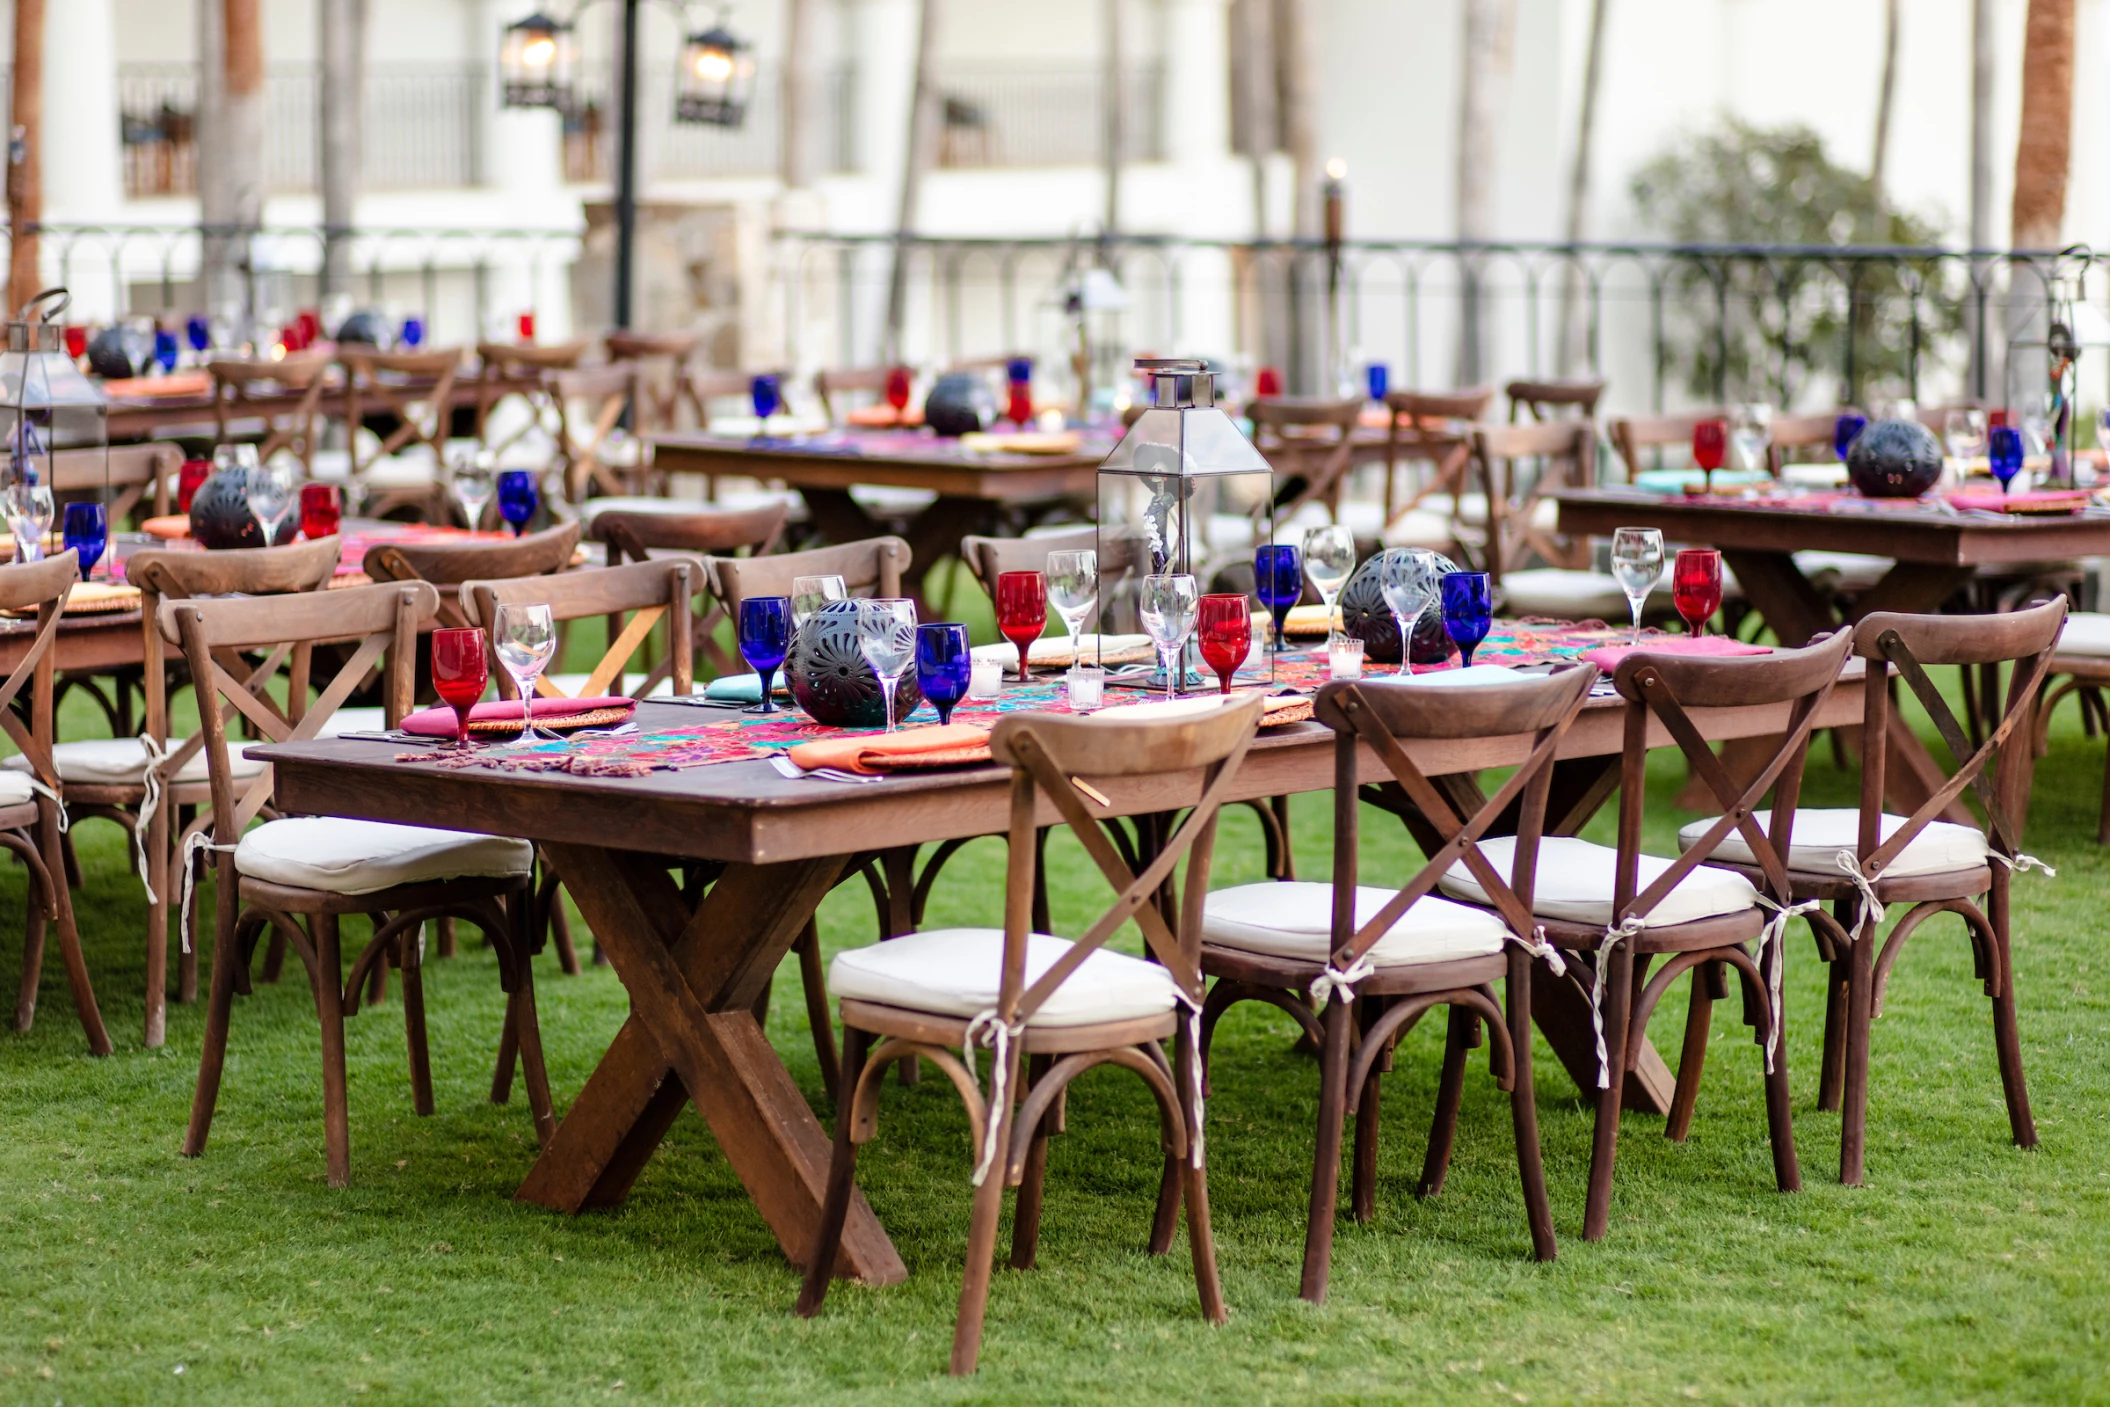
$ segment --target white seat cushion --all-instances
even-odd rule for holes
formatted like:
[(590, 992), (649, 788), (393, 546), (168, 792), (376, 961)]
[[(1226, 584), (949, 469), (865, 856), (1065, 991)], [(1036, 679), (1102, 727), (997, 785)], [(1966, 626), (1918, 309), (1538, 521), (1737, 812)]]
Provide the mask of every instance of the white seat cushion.
[[(1483, 493), (1469, 492), (1457, 498), (1457, 513), (1460, 521), (1470, 526), (1484, 526), (1487, 520), (1487, 499)], [(1553, 499), (1542, 498), (1534, 504), (1531, 515), (1531, 528), (1537, 531), (1549, 533), (1557, 531), (1559, 506)], [(1515, 517), (1513, 504), (1508, 515)]]
[(1381, 539), (1385, 547), (1419, 547), (1448, 552), (1454, 547), (1456, 536), (1451, 523), (1447, 517), (1424, 508), (1417, 508), (1400, 515), (1398, 519), (1383, 529)]
[(331, 717), (323, 722), (315, 736), (323, 738), (335, 738), (347, 732), (377, 732), (386, 730), (386, 713), (382, 707), (347, 707), (338, 709)]
[[(1883, 872), (1890, 877), (1971, 869), (1985, 864), (1989, 851), (1985, 835), (1973, 826), (1944, 822), (1930, 822)], [(1858, 844), (1859, 812), (1854, 808), (1798, 809), (1795, 815), (1787, 862), (1791, 869), (1836, 874), (1836, 854), (1854, 855)], [(1733, 863), (1755, 864), (1753, 852), (1740, 833), (1732, 831), (1710, 857)], [(1699, 842), (1716, 818), (1707, 818), (1683, 826), (1678, 834), (1681, 851)], [(1887, 839), (1904, 824), (1904, 818), (1886, 813), (1880, 821), (1880, 836)], [(1770, 831), (1770, 810), (1755, 811), (1752, 816), (1761, 830)]]
[[(836, 996), (966, 1019), (996, 1006), (1004, 933), (994, 928), (958, 928), (915, 933), (838, 954), (831, 964), (827, 983)], [(1092, 953), (1031, 1018), (1028, 1025), (1054, 1028), (1149, 1017), (1171, 1010), (1176, 1001), (1174, 981), (1164, 967), (1100, 948)], [(1058, 937), (1035, 934), (1028, 936), (1024, 980), (1029, 987), (1074, 945)]]
[[(590, 676), (585, 672), (547, 675), (549, 682), (568, 697), (577, 697), (589, 681)], [(660, 681), (650, 693), (649, 697), (668, 697), (673, 695), (672, 676)], [(628, 680), (633, 685), (644, 677), (647, 671), (640, 669), (634, 669), (628, 672)]]
[(611, 495), (586, 499), (580, 506), (581, 519), (590, 525), (600, 513), (611, 511), (668, 515), (680, 515), (711, 511), (718, 506), (695, 499)]
[(33, 801), (35, 794), (30, 784), (31, 778), (28, 769), (0, 770), (0, 806), (12, 806)]
[(244, 833), (234, 856), (237, 871), (244, 876), (279, 884), (351, 895), (371, 893), (397, 885), (470, 877), (508, 877), (526, 875), (531, 870), (534, 850), (526, 840), (334, 817), (299, 817), (269, 822)]
[(849, 492), (854, 502), (868, 514), (878, 518), (914, 517), (930, 507), (938, 496), (932, 490), (884, 485), (859, 484), (851, 486)]
[[(1212, 892), (1205, 899), (1202, 933), (1206, 942), (1251, 953), (1324, 963), (1331, 953), (1332, 884), (1312, 882), (1255, 883)], [(1469, 907), (1431, 895), (1417, 900), (1369, 950), (1368, 959), (1378, 968), (1403, 967), (1500, 953), (1507, 930), (1502, 921), (1488, 910)], [(1354, 921), (1359, 930), (1394, 896), (1394, 890), (1370, 886), (1357, 886)]]
[[(1539, 916), (1600, 925), (1612, 922), (1617, 853), (1614, 848), (1570, 837), (1542, 838), (1535, 882), (1534, 909)], [(1749, 881), (1735, 872), (1701, 865), (1678, 884), (1644, 919), (1650, 927), (1664, 927), (1742, 911), (1754, 906), (1756, 891)], [(1483, 904), (1488, 896), (1461, 861), (1454, 865), (1439, 884), (1444, 893)], [(1510, 874), (1514, 855), (1514, 837), (1482, 840), (1481, 850), (1499, 874)], [(1644, 854), (1639, 857), (1638, 882), (1643, 891), (1672, 864), (1673, 860)]]
[(1514, 615), (1577, 619), (1596, 618), (1610, 621), (1628, 619), (1630, 612), (1628, 600), (1617, 580), (1607, 573), (1553, 568), (1538, 568), (1504, 573), (1499, 586), (1505, 611)]
[(2058, 653), (2088, 656), (2110, 657), (2110, 614), (2091, 612), (2074, 612), (2067, 615), (2056, 649)]
[[(148, 762), (143, 744), (136, 738), (82, 740), (60, 743), (53, 747), (53, 763), (61, 781), (92, 785), (142, 785)], [(202, 783), (210, 780), (206, 750), (202, 748), (180, 768), (174, 780), (179, 783)], [(252, 777), (262, 772), (266, 764), (242, 756), (240, 740), (229, 739), (231, 773), (235, 778)], [(5, 759), (5, 767), (28, 772), (29, 760), (19, 755)], [(180, 740), (171, 740), (168, 751), (173, 752), (182, 745)]]
[(1865, 591), (1874, 587), (1895, 564), (1893, 559), (1856, 553), (1811, 550), (1793, 553), (1793, 561), (1798, 571), (1805, 577), (1813, 579), (1828, 573), (1833, 590)]

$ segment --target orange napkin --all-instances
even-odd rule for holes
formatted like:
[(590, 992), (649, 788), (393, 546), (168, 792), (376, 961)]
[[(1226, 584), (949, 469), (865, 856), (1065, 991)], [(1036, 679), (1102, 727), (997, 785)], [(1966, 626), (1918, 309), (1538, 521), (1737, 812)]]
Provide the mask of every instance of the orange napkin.
[(104, 394), (113, 399), (149, 400), (163, 398), (183, 398), (209, 394), (214, 389), (210, 372), (198, 370), (170, 374), (159, 377), (140, 377), (112, 379), (103, 383)]
[(807, 771), (828, 767), (868, 774), (883, 772), (885, 759), (975, 746), (987, 742), (988, 731), (971, 724), (924, 726), (902, 730), (892, 734), (870, 734), (798, 744), (787, 753), (794, 764)]

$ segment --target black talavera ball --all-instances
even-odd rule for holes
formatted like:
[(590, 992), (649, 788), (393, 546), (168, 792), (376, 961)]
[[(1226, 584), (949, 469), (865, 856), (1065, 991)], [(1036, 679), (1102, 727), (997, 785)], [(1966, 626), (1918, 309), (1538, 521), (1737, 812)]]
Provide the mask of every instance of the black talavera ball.
[[(192, 538), (208, 550), (264, 547), (263, 529), (247, 505), (245, 472), (237, 469), (223, 469), (212, 474), (194, 495), (189, 515)], [(283, 546), (297, 539), (300, 525), (298, 512), (289, 512), (278, 528), (274, 544)]]
[(939, 378), (926, 397), (923, 413), (924, 423), (940, 436), (957, 436), (983, 431), (998, 418), (999, 410), (995, 393), (983, 377), (967, 373), (951, 373)]
[(1853, 442), (1847, 454), (1848, 479), (1861, 496), (1873, 498), (1910, 498), (1922, 495), (1937, 483), (1943, 467), (1942, 445), (1933, 432), (1917, 421), (1887, 420), (1869, 424)]
[[(1345, 634), (1365, 641), (1365, 661), (1397, 665), (1400, 661), (1400, 643), (1396, 620), (1384, 600), (1381, 585), (1381, 564), (1388, 554), (1402, 549), (1387, 549), (1363, 562), (1345, 585), (1338, 600)], [(1448, 657), (1451, 646), (1442, 623), (1440, 598), (1433, 598), (1416, 621), (1413, 633), (1412, 663), (1438, 664)], [(1449, 558), (1436, 553), (1436, 567), (1439, 574), (1460, 570)]]
[[(858, 643), (857, 601), (833, 601), (808, 617), (795, 636), (786, 669), (794, 701), (815, 721), (826, 725), (883, 728), (886, 723), (885, 702), (878, 678), (864, 658)], [(893, 713), (897, 724), (923, 701), (913, 666), (899, 680)]]

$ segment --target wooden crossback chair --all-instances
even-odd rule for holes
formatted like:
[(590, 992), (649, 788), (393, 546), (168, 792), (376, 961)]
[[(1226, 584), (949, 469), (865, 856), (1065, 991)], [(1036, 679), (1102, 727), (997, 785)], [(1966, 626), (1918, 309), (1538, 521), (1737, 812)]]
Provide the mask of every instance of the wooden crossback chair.
[(883, 396), (892, 368), (887, 366), (823, 368), (813, 374), (813, 385), (822, 413), (833, 425), (839, 423), (849, 407), (841, 402), (847, 392)]
[[(1226, 1319), (1209, 1227), (1197, 1019), (1203, 996), (1200, 929), (1218, 813), (1256, 731), (1264, 701), (1256, 692), (1219, 707), (1191, 702), (1128, 721), (1028, 713), (1002, 718), (990, 739), (995, 760), (1013, 769), (1004, 928), (921, 932), (837, 956), (829, 980), (840, 997), (845, 1043), (828, 1189), (797, 1312), (817, 1314), (833, 1274), (859, 1147), (876, 1133), (879, 1070), (899, 1055), (928, 1058), (951, 1077), (967, 1109), (976, 1153), (972, 1221), (950, 1367), (958, 1375), (976, 1367), (1004, 1187), (1019, 1187), (1010, 1265), (1028, 1270), (1036, 1253), (1049, 1136), (1061, 1129), (1064, 1090), (1077, 1075), (1100, 1064), (1118, 1064), (1141, 1075), (1159, 1104), (1164, 1170), (1148, 1247), (1153, 1255), (1168, 1252), (1183, 1199), (1201, 1308), (1212, 1323)], [(1032, 931), (1033, 835), (1043, 800), (1054, 805), (1118, 896), (1075, 943)], [(1076, 779), (1084, 776), (1117, 798), (1199, 771), (1199, 800), (1140, 873), (1110, 843)], [(1107, 951), (1103, 944), (1130, 920), (1137, 922), (1155, 964)], [(988, 1095), (955, 1052), (994, 1048)], [(1183, 859), (1187, 867), (1176, 908), (1160, 907)], [(1174, 1039), (1169, 1063), (1159, 1042)]]
[(652, 473), (648, 461), (628, 466), (605, 462), (609, 439), (635, 401), (638, 382), (637, 368), (627, 362), (607, 366), (550, 372), (547, 377), (548, 393), (558, 413), (557, 455), (553, 468), (562, 480), (566, 500), (577, 504), (594, 492), (643, 494), (649, 490)]
[[(1531, 1065), (1532, 959), (1554, 953), (1534, 934), (1533, 883), (1555, 752), (1588, 699), (1598, 670), (1585, 665), (1512, 682), (1455, 690), (1347, 681), (1321, 686), (1314, 715), (1336, 733), (1335, 848), (1332, 884), (1255, 884), (1212, 893), (1203, 918), (1202, 970), (1216, 980), (1202, 1013), (1204, 1060), (1221, 1014), (1240, 1001), (1259, 1000), (1290, 1013), (1321, 1052), (1321, 1092), (1301, 1289), (1304, 1299), (1323, 1303), (1328, 1285), (1344, 1117), (1356, 1117), (1351, 1206), (1359, 1223), (1374, 1217), (1380, 1082), (1395, 1042), (1435, 1006), (1450, 1009), (1443, 1071), (1418, 1194), (1438, 1194), (1448, 1171), (1468, 1050), (1480, 1043), (1480, 1022), (1494, 1035), (1489, 1061), (1499, 1085), (1510, 1093), (1515, 1144), (1534, 1256), (1551, 1261), (1557, 1250), (1539, 1151)], [(1358, 865), (1359, 751), (1370, 749), (1442, 842), (1401, 889), (1360, 886)], [(1418, 767), (1401, 740), (1439, 751), (1519, 735), (1531, 737), (1530, 755), (1493, 796), (1463, 817)], [(1491, 914), (1434, 896), (1435, 888), (1454, 863), (1468, 866), (1492, 901)], [(1519, 805), (1508, 881), (1482, 853), (1479, 841), (1513, 805)], [(1323, 1003), (1323, 1021), (1307, 1003), (1307, 996)]]
[[(704, 557), (764, 556), (780, 543), (788, 508), (782, 503), (772, 503), (749, 509), (698, 508), (690, 512), (605, 510), (594, 515), (587, 524), (588, 537), (605, 545), (607, 566), (651, 560), (669, 553), (686, 553)], [(707, 606), (697, 614), (690, 632), (713, 677), (740, 672), (746, 667), (715, 638), (720, 627), (730, 619), (724, 606), (712, 592), (706, 590)]]
[(69, 890), (62, 834), (67, 822), (60, 776), (51, 756), (55, 732), (53, 645), (69, 591), (77, 579), (77, 554), (61, 551), (40, 562), (0, 565), (0, 610), (36, 610), (37, 632), (0, 688), (0, 728), (15, 745), (25, 765), (0, 771), (0, 845), (22, 862), (29, 876), (23, 935), (22, 969), (14, 1027), (19, 1033), (32, 1030), (48, 928), (55, 927), (72, 997), (92, 1054), (107, 1055), (114, 1049), (101, 1016), (82, 949)]
[(362, 562), (363, 571), (376, 582), (423, 580), (441, 590), (440, 625), (453, 627), (467, 623), (454, 596), (464, 581), (538, 577), (565, 570), (574, 559), (582, 529), (576, 520), (506, 541), (480, 540), (407, 541), (377, 544), (367, 550)]
[(1815, 415), (1775, 416), (1771, 426), (1771, 438), (1767, 453), (1769, 471), (1778, 479), (1787, 463), (1800, 461), (1806, 452), (1817, 451), (1817, 459), (1828, 461), (1836, 459), (1833, 450), (1837, 420), (1847, 409)]
[[(537, 1138), (545, 1143), (555, 1124), (543, 1062), (532, 987), (529, 876), (533, 849), (523, 840), (329, 817), (288, 817), (248, 830), (272, 794), (271, 773), (239, 780), (230, 769), (227, 704), (268, 743), (310, 739), (385, 656), (388, 722), (398, 724), (411, 705), (410, 663), (439, 603), (430, 584), (388, 583), (296, 598), (166, 601), (158, 614), (163, 637), (180, 646), (196, 682), (213, 795), (212, 829), (186, 841), (185, 855), (211, 853), (217, 880), (215, 958), (205, 1041), (184, 1154), (197, 1157), (205, 1147), (222, 1076), (233, 996), (245, 988), (256, 937), (268, 926), (283, 935), (307, 966), (321, 1024), (327, 1172), (331, 1187), (348, 1185), (350, 1164), (343, 1021), (357, 1013), (369, 972), (386, 961), (401, 970), (414, 1110), (422, 1117), (434, 1112), (422, 992), (422, 925), (441, 914), (466, 918), (481, 926), (498, 956), (501, 985), (508, 997), (501, 1051), (516, 1045), (524, 1063)], [(272, 673), (321, 642), (356, 642), (350, 657), (310, 703), (303, 688), (288, 690), (288, 707), (220, 664), (221, 652), (265, 652), (264, 670)], [(346, 914), (370, 918), (374, 935), (344, 973), (338, 926)]]
[[(121, 748), (123, 738), (110, 744), (61, 745), (61, 769), (74, 774), (69, 803), (77, 817), (95, 816), (115, 822), (131, 833), (138, 872), (147, 892), (145, 1045), (158, 1048), (165, 1040), (169, 914), (175, 898), (175, 859), (188, 834), (209, 825), (211, 789), (202, 733), (180, 738), (173, 736), (169, 668), (163, 665), (144, 670), (145, 716), (137, 755), (122, 772), (110, 768), (97, 778), (68, 764), (90, 748)], [(335, 536), (276, 547), (205, 552), (158, 549), (137, 552), (127, 561), (127, 579), (142, 592), (141, 658), (159, 663), (168, 655), (158, 624), (158, 609), (166, 601), (218, 595), (270, 596), (316, 592), (328, 586), (341, 558), (341, 538)], [(177, 999), (185, 1004), (197, 1000), (198, 956), (194, 944), (178, 953)], [(252, 673), (252, 665), (225, 649), (216, 658), (227, 674), (264, 689), (275, 672)], [(293, 662), (290, 682), (305, 689), (310, 654), (303, 650)], [(236, 758), (229, 764), (245, 778), (261, 770), (246, 759)], [(267, 960), (267, 974), (275, 979), (281, 952)]]
[[(1553, 943), (1590, 965), (1599, 1044), (1597, 1082), (1597, 1104), (1583, 1237), (1600, 1240), (1608, 1230), (1620, 1112), (1627, 1071), (1639, 1061), (1649, 1017), (1676, 978), (1693, 973), (1684, 1041), (1665, 1135), (1682, 1143), (1690, 1129), (1705, 1058), (1713, 1000), (1726, 997), (1726, 970), (1733, 967), (1741, 978), (1744, 1017), (1761, 1049), (1768, 1126), (1776, 1184), (1782, 1192), (1802, 1185), (1794, 1148), (1785, 1044), (1780, 1040), (1784, 929), (1790, 914), (1811, 910), (1794, 902), (1785, 862), (1813, 723), (1845, 665), (1852, 637), (1838, 631), (1802, 648), (1759, 657), (1716, 659), (1638, 652), (1622, 659), (1613, 677), (1625, 705), (1616, 847), (1563, 838), (1542, 844), (1536, 880), (1535, 917)], [(1724, 814), (1681, 837), (1690, 842), (1675, 861), (1645, 855), (1640, 851), (1651, 728), (1666, 729), (1696, 776), (1717, 798)], [(1765, 764), (1748, 784), (1732, 778), (1694, 723), (1690, 710), (1788, 705), (1788, 727)], [(1455, 897), (1477, 898), (1478, 885), (1453, 873), (1443, 885)], [(1750, 875), (1711, 862), (1725, 857), (1754, 862)], [(1770, 791), (1771, 811), (1754, 815)]]
[[(142, 513), (162, 517), (171, 511), (171, 495), (184, 457), (181, 448), (173, 444), (163, 442), (109, 447), (107, 469), (110, 494), (107, 516), (112, 528)], [(62, 502), (71, 494), (103, 491), (104, 485), (104, 454), (97, 450), (61, 450), (52, 457), (53, 494)]]
[[(492, 454), (500, 454), (530, 434), (540, 433), (556, 445), (563, 431), (556, 408), (551, 401), (546, 376), (577, 367), (590, 344), (585, 338), (562, 344), (543, 345), (479, 342), (475, 350), (480, 369), (475, 378), (475, 437)], [(493, 409), (514, 395), (520, 398), (529, 415), (502, 440), (492, 440), (490, 425)]]
[[(677, 429), (680, 403), (689, 393), (687, 367), (701, 339), (694, 333), (665, 334), (618, 331), (609, 333), (604, 341), (610, 362), (635, 365), (638, 370), (638, 429), (642, 431)], [(708, 421), (698, 419), (699, 427)]]
[[(1840, 1181), (1854, 1186), (1864, 1181), (1871, 1027), (1898, 956), (1925, 919), (1944, 912), (1960, 917), (1972, 942), (1975, 974), (1992, 1006), (1995, 1047), (2013, 1141), (2025, 1149), (2038, 1143), (2024, 1079), (2014, 993), (2010, 889), (2014, 871), (2042, 865), (2020, 849), (2031, 767), (2033, 714), (2066, 613), (2063, 597), (2025, 611), (1981, 616), (1870, 614), (1853, 627), (1853, 651), (1865, 662), (1862, 784), (1859, 808), (1799, 812), (1787, 850), (1794, 898), (1831, 903), (1832, 913), (1814, 912), (1808, 918), (1830, 970), (1819, 1108), (1843, 1110)], [(1893, 673), (1926, 710), (1954, 759), (1946, 781), (1908, 818), (1883, 813)], [(1984, 740), (1973, 742), (1926, 671), (1933, 666), (2013, 665), (2005, 710)], [(1969, 789), (1984, 812), (1983, 828), (1942, 820)], [(1909, 906), (1878, 949), (1877, 929), (1893, 903)]]
[(1600, 379), (1543, 381), (1519, 380), (1509, 382), (1503, 390), (1510, 402), (1510, 422), (1520, 420), (1520, 411), (1528, 411), (1535, 422), (1574, 417), (1594, 420), (1598, 404), (1607, 388), (1607, 383)]
[[(1464, 493), (1470, 448), (1460, 426), (1481, 420), (1494, 396), (1493, 388), (1483, 387), (1448, 393), (1434, 393), (1405, 390), (1390, 391), (1383, 400), (1389, 412), (1383, 509), (1386, 527), (1391, 526), (1433, 494), (1446, 494), (1453, 500), (1451, 512), (1455, 523), (1455, 500)], [(1398, 466), (1404, 460), (1433, 462), (1436, 472), (1401, 502), (1397, 490)]]
[[(1534, 556), (1555, 567), (1579, 571), (1590, 563), (1587, 543), (1558, 536), (1548, 494), (1553, 489), (1592, 486), (1595, 482), (1596, 433), (1594, 423), (1576, 418), (1539, 423), (1474, 426), (1469, 434), (1473, 464), (1478, 471), (1486, 501), (1482, 565), (1498, 583), (1504, 569), (1515, 569)], [(1524, 462), (1536, 462), (1536, 472), (1527, 475), (1520, 470)]]
[[(342, 346), (338, 354), (347, 371), (346, 419), (352, 478), (360, 486), (379, 460), (394, 457), (415, 443), (427, 446), (433, 455), (433, 484), (370, 491), (365, 510), (370, 516), (382, 516), (396, 507), (412, 505), (433, 519), (444, 492), (445, 444), (452, 430), (453, 393), (462, 367), (462, 350), (457, 347), (424, 352), (387, 352)], [(360, 432), (368, 416), (380, 416), (394, 422), (372, 455), (362, 457)]]
[(1673, 415), (1615, 417), (1608, 422), (1607, 433), (1627, 481), (1652, 465), (1644, 462), (1644, 451), (1672, 450), (1675, 463), (1688, 462), (1695, 423), (1703, 419), (1727, 419), (1726, 408), (1714, 407)]
[(1354, 437), (1364, 403), (1361, 396), (1338, 399), (1256, 398), (1245, 408), (1254, 426), (1254, 444), (1274, 469), (1278, 485), (1274, 497), (1275, 521), (1286, 522), (1308, 502), (1323, 503), (1331, 520), (1337, 520), (1340, 498), (1355, 449)]
[[(213, 381), (216, 443), (230, 443), (236, 422), (261, 418), (264, 432), (257, 451), (259, 462), (267, 462), (282, 449), (292, 453), (312, 475), (321, 397), (330, 384), (331, 356), (330, 352), (293, 353), (277, 361), (214, 359), (206, 364)], [(289, 407), (286, 403), (289, 397), (297, 397)]]

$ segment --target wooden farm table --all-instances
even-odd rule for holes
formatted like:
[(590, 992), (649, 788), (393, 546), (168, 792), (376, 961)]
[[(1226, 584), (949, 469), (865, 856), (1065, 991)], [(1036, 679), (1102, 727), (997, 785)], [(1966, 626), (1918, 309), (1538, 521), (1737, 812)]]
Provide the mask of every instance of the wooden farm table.
[[(112, 399), (108, 414), (108, 436), (113, 444), (181, 438), (209, 438), (217, 434), (213, 392), (187, 395)], [(293, 414), (299, 409), (304, 393), (295, 389), (270, 394), (254, 393), (244, 402), (232, 407), (228, 433), (236, 439), (253, 438), (264, 433), (266, 420)], [(466, 371), (457, 380), (449, 397), (449, 414), (475, 409), (481, 396), (494, 403), (501, 398), (541, 389), (540, 379), (516, 376), (488, 381)], [(316, 413), (319, 419), (343, 419), (348, 407), (347, 390), (340, 377), (319, 398)], [(387, 415), (394, 412), (377, 397), (369, 396), (370, 408), (362, 414)]]
[[(758, 1025), (753, 1008), (781, 960), (852, 858), (879, 837), (903, 847), (1002, 832), (1008, 823), (1009, 774), (996, 766), (859, 785), (782, 778), (764, 761), (729, 762), (629, 779), (455, 768), (397, 759), (403, 745), (336, 739), (250, 748), (275, 766), (278, 804), (287, 811), (459, 828), (537, 840), (565, 883), (631, 997), (631, 1014), (520, 1188), (519, 1198), (567, 1212), (619, 1204), (684, 1105), (693, 1102), (791, 1261), (809, 1253), (824, 1192), (831, 1143)], [(1605, 798), (1621, 744), (1623, 705), (1611, 697), (1591, 701), (1564, 741), (1548, 826), (1571, 834)], [(1233, 783), (1237, 800), (1328, 789), (1333, 783), (1333, 733), (1313, 722), (1262, 735)], [(1408, 745), (1418, 766), (1470, 789), (1474, 771), (1520, 763), (1530, 737)], [(906, 1269), (861, 1195), (849, 1213), (838, 1272), (878, 1284), (902, 1279)], [(1536, 1013), (1572, 1076), (1594, 1083), (1596, 1066), (1586, 998), (1573, 982), (1547, 994), (1567, 993), (1565, 1009), (1535, 1001)], [(1195, 803), (1202, 783), (1199, 774), (1099, 781), (1111, 816), (1157, 815)], [(1786, 705), (1693, 711), (1694, 722), (1711, 738), (1772, 734), (1785, 728)], [(1668, 1107), (1669, 1073), (1650, 1051), (1627, 1095), (1659, 1111)], [(668, 867), (678, 860), (702, 861), (719, 873), (698, 903), (688, 905)], [(690, 725), (709, 715), (689, 706), (645, 702), (637, 718), (642, 730)], [(1861, 716), (1857, 674), (1833, 691), (1819, 724), (1840, 725)], [(1366, 748), (1360, 773), (1365, 783), (1397, 785)], [(1651, 717), (1652, 745), (1672, 742)], [(1044, 796), (1041, 823), (1061, 820)]]
[(861, 485), (930, 490), (938, 496), (910, 521), (906, 533), (913, 559), (903, 587), (919, 597), (922, 579), (937, 561), (957, 554), (961, 536), (998, 528), (1000, 510), (1095, 494), (1097, 468), (1111, 450), (1112, 442), (1087, 440), (1075, 452), (1058, 455), (971, 451), (957, 440), (904, 431), (849, 432), (812, 436), (738, 436), (693, 432), (653, 435), (654, 465), (661, 470), (780, 481), (800, 491), (821, 534), (831, 542), (857, 541), (891, 531), (854, 500), (850, 488)]

